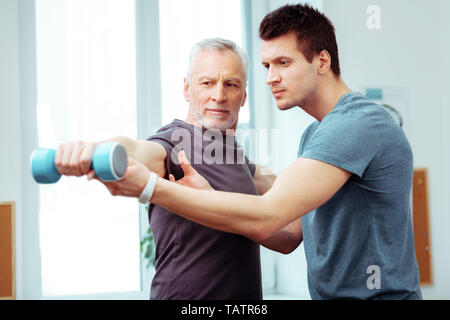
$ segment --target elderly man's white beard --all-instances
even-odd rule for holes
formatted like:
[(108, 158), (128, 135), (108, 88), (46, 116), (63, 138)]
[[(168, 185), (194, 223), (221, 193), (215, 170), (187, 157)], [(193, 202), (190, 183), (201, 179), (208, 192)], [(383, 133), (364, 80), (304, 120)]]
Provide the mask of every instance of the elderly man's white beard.
[(191, 114), (195, 121), (201, 125), (203, 127), (209, 130), (215, 130), (224, 131), (231, 128), (237, 120), (238, 118), (238, 114), (237, 114), (233, 117), (234, 116), (229, 116), (229, 118), (225, 121), (221, 121), (219, 116), (216, 119), (203, 117), (197, 112), (193, 111), (195, 112), (191, 112)]

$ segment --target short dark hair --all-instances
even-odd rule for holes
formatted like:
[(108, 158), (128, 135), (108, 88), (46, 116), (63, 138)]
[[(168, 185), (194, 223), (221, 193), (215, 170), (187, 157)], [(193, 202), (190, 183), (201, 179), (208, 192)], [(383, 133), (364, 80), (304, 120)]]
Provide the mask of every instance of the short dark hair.
[(297, 4), (295, 5), (285, 5), (266, 15), (260, 24), (259, 31), (260, 38), (263, 40), (270, 40), (292, 32), (296, 34), (299, 49), (304, 55), (308, 62), (312, 62), (313, 57), (324, 49), (331, 55), (331, 69), (336, 76), (340, 76), (340, 70), (338, 52), (338, 48), (335, 35), (335, 28), (329, 19), (319, 11), (306, 4)]

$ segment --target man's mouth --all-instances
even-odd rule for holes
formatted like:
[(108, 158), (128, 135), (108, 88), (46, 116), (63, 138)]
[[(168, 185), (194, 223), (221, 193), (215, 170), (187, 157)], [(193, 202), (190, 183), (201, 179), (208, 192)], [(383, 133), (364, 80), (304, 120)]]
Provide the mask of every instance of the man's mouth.
[(281, 96), (286, 90), (284, 89), (279, 89), (275, 90), (272, 90), (272, 93), (275, 98), (277, 98)]
[(207, 108), (206, 110), (210, 115), (215, 116), (223, 116), (229, 113), (229, 111), (224, 109), (219, 109)]

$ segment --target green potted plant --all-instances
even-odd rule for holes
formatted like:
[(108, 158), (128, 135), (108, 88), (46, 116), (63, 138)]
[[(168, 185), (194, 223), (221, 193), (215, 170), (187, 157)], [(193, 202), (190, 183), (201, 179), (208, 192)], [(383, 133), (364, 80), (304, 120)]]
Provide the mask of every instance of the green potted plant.
[[(156, 247), (155, 246), (154, 237), (150, 226), (140, 242), (140, 251), (142, 255), (143, 253), (143, 257), (147, 262), (146, 268), (147, 267), (148, 268), (155, 265), (155, 251)], [(146, 207), (146, 211), (148, 212), (148, 204)]]

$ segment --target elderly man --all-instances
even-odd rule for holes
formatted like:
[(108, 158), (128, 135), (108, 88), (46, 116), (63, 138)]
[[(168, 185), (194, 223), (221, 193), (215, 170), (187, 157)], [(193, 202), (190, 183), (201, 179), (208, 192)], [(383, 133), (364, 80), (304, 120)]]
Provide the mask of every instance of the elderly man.
[[(193, 166), (209, 183), (214, 189), (255, 195), (266, 193), (275, 177), (266, 169), (253, 164), (244, 156), (234, 138), (240, 108), (244, 105), (246, 98), (248, 59), (246, 53), (232, 42), (224, 39), (206, 39), (196, 44), (191, 51), (189, 69), (184, 82), (184, 96), (189, 105), (189, 112), (185, 121), (177, 120), (163, 127), (147, 141), (137, 141), (122, 136), (108, 140), (119, 142), (125, 147), (130, 158), (128, 172), (133, 174), (133, 165), (142, 164), (159, 176), (174, 179), (189, 179), (190, 172), (186, 167), (182, 169), (177, 160), (178, 151), (182, 149), (193, 162)], [(149, 209), (149, 221), (154, 234), (156, 246), (156, 273), (152, 282), (151, 299), (262, 299), (260, 259), (259, 244), (243, 236), (209, 228), (187, 220), (157, 205), (151, 205)], [(60, 174), (80, 176), (88, 173), (94, 149), (99, 142), (68, 142), (60, 145), (56, 154), (55, 161)], [(275, 237), (264, 244), (276, 247), (277, 241)], [(120, 193), (126, 196), (127, 188), (121, 188)], [(111, 187), (111, 193), (115, 194), (115, 188)]]

